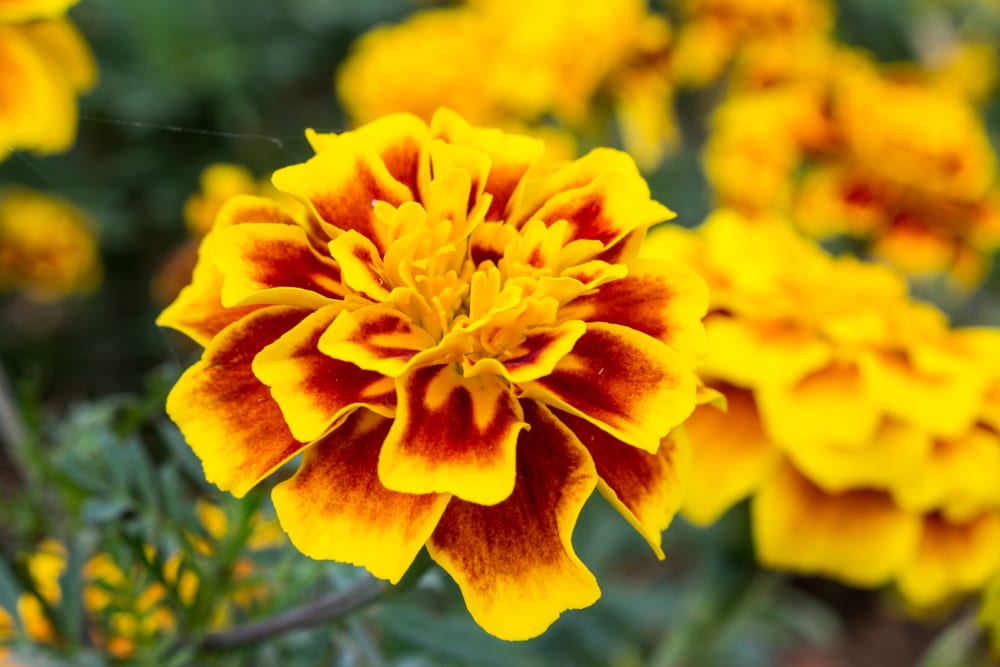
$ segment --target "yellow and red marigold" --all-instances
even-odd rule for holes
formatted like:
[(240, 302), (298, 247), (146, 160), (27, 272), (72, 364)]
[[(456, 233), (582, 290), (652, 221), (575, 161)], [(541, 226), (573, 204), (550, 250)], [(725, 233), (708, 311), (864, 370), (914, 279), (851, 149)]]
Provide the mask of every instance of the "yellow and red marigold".
[(588, 606), (600, 595), (596, 582), (572, 550), (571, 533), (582, 505), (597, 486), (661, 555), (660, 536), (678, 505), (686, 442), (675, 429), (693, 409), (707, 295), (703, 281), (686, 270), (636, 256), (647, 227), (672, 216), (650, 193), (629, 156), (603, 149), (556, 168), (536, 165), (544, 147), (538, 140), (470, 126), (455, 113), (441, 110), (428, 125), (412, 115), (392, 115), (342, 135), (307, 134), (317, 154), (307, 162), (276, 171), (273, 184), (310, 207), (307, 220), (297, 221), (271, 200), (241, 196), (227, 203), (203, 243), (193, 281), (158, 320), (207, 346), (201, 360), (181, 376), (166, 406), (204, 466), (207, 479), (239, 496), (302, 451), (299, 473), (276, 487), (272, 496), (282, 526), (297, 547), (311, 557), (360, 564), (379, 577), (398, 582), (422, 547), (458, 582), (472, 615), (486, 630), (502, 638), (523, 639), (539, 634), (566, 609)]
[(693, 267), (705, 276), (713, 292), (706, 328), (710, 349), (704, 368), (705, 381), (728, 398), (728, 415), (709, 406), (699, 407), (686, 425), (692, 441), (693, 473), (684, 505), (685, 514), (698, 524), (711, 522), (735, 502), (752, 496), (753, 536), (759, 560), (771, 567), (833, 577), (855, 585), (875, 586), (894, 581), (906, 601), (916, 608), (933, 607), (978, 589), (1000, 568), (1000, 422), (1000, 331), (989, 329), (951, 330), (941, 312), (908, 299), (905, 280), (885, 267), (829, 256), (778, 218), (749, 219), (720, 210), (695, 233), (666, 230), (652, 236), (646, 252)]

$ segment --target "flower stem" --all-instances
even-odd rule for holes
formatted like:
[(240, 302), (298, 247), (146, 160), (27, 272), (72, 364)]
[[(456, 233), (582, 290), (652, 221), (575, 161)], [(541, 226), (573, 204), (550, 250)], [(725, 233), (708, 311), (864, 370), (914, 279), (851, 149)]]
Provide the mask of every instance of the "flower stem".
[(366, 577), (346, 590), (334, 592), (303, 605), (246, 625), (228, 630), (207, 635), (200, 644), (204, 649), (218, 651), (250, 645), (292, 630), (324, 624), (342, 617), (359, 609), (375, 601), (390, 589), (388, 584), (373, 577)]
[(2, 488), (13, 489), (22, 485), (24, 481), (24, 475), (16, 459), (15, 452), (24, 445), (26, 432), (15, 402), (12, 397), (11, 387), (2, 364), (0, 362), (0, 480), (4, 481)]

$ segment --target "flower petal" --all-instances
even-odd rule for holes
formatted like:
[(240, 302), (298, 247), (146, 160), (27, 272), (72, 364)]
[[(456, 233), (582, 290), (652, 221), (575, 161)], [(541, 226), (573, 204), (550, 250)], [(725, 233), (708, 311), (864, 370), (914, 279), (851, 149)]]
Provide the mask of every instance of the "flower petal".
[(870, 442), (863, 447), (842, 447), (803, 440), (787, 441), (782, 448), (785, 453), (810, 479), (829, 492), (836, 492), (851, 488), (865, 487), (884, 488), (900, 488), (909, 486), (930, 454), (932, 440), (928, 433), (909, 424), (886, 419), (881, 424)]
[(887, 495), (871, 490), (856, 490), (833, 495), (825, 493), (786, 463), (781, 466), (756, 494), (752, 506), (752, 527), (758, 558), (765, 566), (808, 574), (818, 574), (836, 578), (856, 586), (878, 586), (894, 576), (912, 556), (919, 540), (920, 517), (898, 508)]
[(631, 157), (624, 153), (609, 149), (595, 149), (583, 157), (562, 167), (539, 183), (525, 205), (512, 214), (511, 223), (519, 227), (534, 217), (550, 224), (560, 220), (568, 220), (570, 229), (566, 242), (580, 239), (595, 239), (608, 248), (634, 230), (644, 229), (675, 216), (669, 209), (650, 199), (649, 190)]
[(301, 466), (295, 475), (275, 488), (271, 495), (281, 526), (298, 549), (311, 558), (336, 560), (364, 567), (375, 576), (397, 583), (430, 536), (449, 500), (449, 496), (437, 494), (417, 495), (393, 492), (381, 485), (377, 472), (379, 450), (390, 426), (389, 420), (364, 410), (357, 410), (342, 425), (306, 451)]
[(518, 457), (517, 483), (512, 494), (501, 504), (486, 507), (466, 502), (452, 501), (427, 545), (430, 555), (457, 581), (471, 615), (487, 632), (506, 640), (524, 640), (541, 634), (564, 610), (582, 608), (591, 604), (601, 595), (595, 579), (576, 555), (570, 541), (577, 516), (597, 483), (593, 462), (574, 436), (543, 407), (526, 400), (524, 410), (531, 427), (521, 435), (521, 448), (531, 454)]
[(790, 386), (765, 385), (756, 390), (759, 411), (766, 430), (779, 445), (805, 447), (817, 444), (847, 447), (864, 447), (871, 443), (881, 423), (883, 411), (866, 390), (863, 378), (856, 366), (847, 363), (828, 366), (811, 373)]
[(694, 406), (696, 383), (691, 363), (664, 344), (640, 332), (615, 324), (591, 323), (570, 354), (566, 355), (549, 375), (521, 385), (522, 395), (539, 401), (588, 420), (617, 438), (652, 453), (656, 452), (661, 438), (692, 413)]
[(907, 602), (919, 608), (929, 608), (950, 601), (958, 596), (980, 590), (1000, 568), (1000, 517), (994, 512), (985, 512), (966, 522), (953, 523), (934, 513), (924, 518), (920, 543), (915, 556), (901, 572), (897, 582), (900, 590)]
[(183, 374), (167, 398), (166, 411), (181, 430), (189, 444), (201, 460), (208, 480), (238, 496), (242, 496), (260, 480), (300, 451), (305, 445), (294, 438), (286, 426), (282, 413), (267, 387), (252, 373), (251, 362), (256, 354), (302, 320), (309, 311), (290, 307), (272, 307), (259, 310), (230, 325), (211, 342), (200, 360)]
[(343, 282), (352, 289), (376, 301), (383, 301), (388, 298), (391, 287), (385, 275), (383, 263), (377, 249), (369, 239), (352, 230), (342, 234), (329, 243), (330, 253), (340, 266), (343, 276)]
[(699, 405), (684, 425), (692, 444), (692, 472), (683, 503), (683, 515), (694, 524), (707, 525), (715, 521), (732, 506), (752, 493), (772, 471), (779, 458), (779, 452), (762, 429), (752, 393), (743, 389), (725, 385), (719, 387), (725, 396), (725, 409), (720, 409), (711, 404)]
[(626, 326), (661, 340), (680, 353), (692, 357), (703, 357), (706, 350), (705, 330), (701, 322), (708, 307), (708, 289), (703, 280), (694, 273), (671, 268), (669, 263), (652, 260), (636, 260), (629, 264), (627, 277), (604, 284), (585, 296), (579, 297), (562, 308), (559, 314), (588, 322), (604, 322)]
[(683, 427), (676, 428), (662, 441), (655, 455), (623, 443), (586, 421), (564, 412), (554, 410), (553, 414), (575, 435), (586, 448), (594, 461), (599, 479), (598, 487), (602, 494), (643, 537), (660, 559), (664, 558), (661, 543), (662, 532), (667, 528), (681, 504), (691, 466), (691, 447)]
[[(221, 304), (221, 295), (224, 278), (214, 263), (214, 259), (199, 248), (197, 261), (191, 278), (191, 282), (161, 314), (157, 320), (157, 325), (171, 327), (187, 335), (202, 346), (206, 346), (215, 335), (231, 323), (258, 309), (261, 306), (241, 306), (228, 309)], [(295, 221), (275, 202), (264, 198), (239, 195), (230, 198), (218, 213), (214, 226), (220, 228), (244, 224), (265, 223), (294, 225)]]
[(320, 255), (313, 247), (304, 229), (292, 224), (260, 224), (240, 224), (214, 230), (203, 242), (203, 252), (212, 258), (224, 278), (221, 300), (226, 307), (259, 304), (288, 304), (317, 309), (348, 293), (341, 282), (340, 267), (331, 259)]
[(320, 437), (358, 408), (365, 407), (385, 417), (391, 417), (395, 411), (395, 385), (391, 378), (364, 370), (354, 364), (329, 357), (318, 348), (319, 341), (334, 319), (344, 311), (345, 305), (338, 303), (314, 312), (260, 352), (253, 360), (252, 369), (259, 380), (270, 387), (271, 393), (292, 433), (299, 441), (310, 442)]
[[(306, 162), (283, 168), (274, 173), (272, 181), (278, 189), (308, 202), (320, 219), (343, 231), (356, 231), (373, 242), (383, 256), (390, 242), (374, 211), (374, 201), (384, 201), (394, 206), (414, 200), (415, 194), (407, 184), (400, 182), (389, 169), (385, 160), (389, 157), (394, 168), (406, 172), (399, 177), (410, 179), (411, 157), (424, 140), (419, 135), (426, 132), (423, 122), (404, 114), (394, 114), (369, 124), (363, 133), (350, 132), (339, 135), (326, 135), (319, 139), (313, 134), (314, 143), (320, 152)], [(385, 137), (376, 146), (372, 142), (380, 136)], [(398, 155), (392, 150), (398, 146)]]
[(525, 426), (520, 405), (512, 395), (509, 385), (497, 376), (485, 375), (464, 378), (453, 365), (419, 367), (408, 372), (398, 380), (398, 411), (382, 451), (379, 463), (379, 476), (387, 488), (406, 493), (449, 493), (473, 503), (493, 505), (507, 498), (513, 490), (516, 476), (515, 451), (519, 434)]
[(491, 157), (491, 165), (484, 191), (493, 197), (485, 219), (491, 221), (506, 219), (510, 204), (516, 205), (518, 198), (515, 193), (529, 169), (538, 162), (545, 150), (543, 142), (533, 138), (509, 134), (493, 129), (475, 128), (450, 109), (439, 109), (431, 120), (431, 136), (448, 142), (478, 148)]
[(784, 385), (797, 380), (806, 374), (828, 364), (832, 356), (831, 347), (812, 331), (808, 331), (781, 320), (751, 320), (721, 315), (710, 315), (705, 321), (709, 352), (702, 373), (742, 387), (756, 387), (765, 384)]
[(417, 353), (435, 347), (435, 341), (428, 333), (418, 326), (405, 314), (393, 307), (384, 305), (371, 305), (351, 311), (346, 310), (340, 313), (317, 343), (321, 352), (333, 358), (351, 362), (361, 368), (391, 377), (397, 377), (405, 371), (408, 363)]
[(535, 329), (527, 333), (522, 341), (510, 351), (511, 357), (503, 361), (508, 379), (515, 384), (537, 379), (548, 375), (563, 357), (571, 351), (576, 343), (586, 333), (586, 324), (572, 319), (556, 327), (544, 327)]

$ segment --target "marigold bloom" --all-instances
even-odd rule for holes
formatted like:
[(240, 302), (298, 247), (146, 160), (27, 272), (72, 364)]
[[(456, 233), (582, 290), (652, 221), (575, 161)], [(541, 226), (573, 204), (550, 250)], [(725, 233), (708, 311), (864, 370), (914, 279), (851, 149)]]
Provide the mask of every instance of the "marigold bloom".
[(54, 300), (70, 294), (90, 291), (98, 284), (101, 274), (101, 270), (93, 224), (78, 210), (68, 203), (25, 188), (10, 188), (0, 192), (0, 289), (22, 291), (31, 298), (42, 301)]
[(536, 140), (470, 126), (455, 113), (442, 109), (428, 125), (411, 115), (392, 115), (343, 135), (307, 134), (317, 154), (307, 162), (276, 171), (273, 183), (308, 206), (311, 217), (298, 222), (272, 201), (241, 196), (229, 202), (204, 240), (192, 283), (158, 319), (207, 346), (201, 360), (182, 376), (168, 398), (167, 409), (204, 465), (207, 479), (239, 496), (301, 451), (305, 453), (297, 475), (275, 488), (273, 499), (283, 530), (310, 557), (361, 564), (376, 576), (397, 582), (423, 547), (458, 583), (475, 620), (496, 636), (517, 640), (540, 634), (564, 609), (587, 607), (600, 595), (595, 580), (573, 552), (570, 536), (584, 502), (596, 486), (662, 556), (660, 537), (678, 504), (685, 440), (675, 428), (693, 411), (707, 294), (699, 277), (661, 262), (636, 259), (647, 227), (672, 215), (652, 199), (632, 160), (620, 152), (600, 149), (560, 168), (536, 164), (545, 148)]
[(354, 123), (363, 123), (392, 112), (410, 112), (428, 121), (439, 105), (453, 108), (472, 122), (497, 126), (513, 131), (543, 127), (543, 117), (551, 116), (573, 131), (595, 127), (594, 114), (600, 95), (611, 99), (625, 146), (644, 167), (654, 167), (676, 140), (676, 129), (669, 107), (673, 93), (667, 61), (672, 38), (667, 22), (646, 10), (645, 3), (637, 0), (609, 3), (598, 0), (547, 0), (543, 2), (483, 0), (470, 0), (462, 6), (418, 12), (400, 25), (378, 27), (360, 38), (337, 75), (337, 92)]
[(77, 118), (76, 97), (92, 87), (96, 80), (96, 66), (87, 44), (74, 26), (60, 15), (72, 2), (65, 0), (8, 0), (0, 3), (0, 161), (12, 150), (24, 148), (43, 153), (59, 152), (68, 149), (75, 139)]
[(644, 253), (693, 267), (707, 279), (713, 294), (706, 325), (710, 352), (704, 366), (704, 380), (727, 398), (729, 414), (701, 405), (685, 425), (692, 441), (693, 475), (683, 510), (696, 523), (710, 523), (737, 501), (752, 496), (753, 537), (760, 561), (771, 567), (833, 577), (858, 586), (876, 586), (894, 581), (905, 599), (916, 608), (933, 607), (980, 588), (1000, 566), (1000, 437), (995, 427), (1000, 376), (1000, 331), (989, 329), (951, 330), (941, 312), (909, 300), (905, 280), (885, 267), (829, 256), (778, 218), (748, 219), (729, 211), (719, 211), (695, 233), (672, 230), (654, 232)]

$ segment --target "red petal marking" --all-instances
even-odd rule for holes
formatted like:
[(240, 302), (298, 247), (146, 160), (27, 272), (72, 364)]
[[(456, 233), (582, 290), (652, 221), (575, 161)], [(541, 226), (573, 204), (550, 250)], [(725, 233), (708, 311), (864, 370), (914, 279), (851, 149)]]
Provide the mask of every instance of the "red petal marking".
[(448, 506), (427, 547), (432, 557), (457, 581), (471, 615), (487, 632), (508, 640), (527, 639), (541, 634), (564, 610), (582, 608), (595, 602), (600, 593), (596, 581), (573, 551), (571, 535), (580, 511), (595, 487), (596, 479), (593, 462), (574, 436), (543, 407), (527, 400), (522, 405), (531, 429), (520, 433), (517, 482), (511, 497), (497, 505), (487, 507), (455, 500)]
[(586, 324), (573, 320), (556, 327), (531, 330), (526, 334), (524, 340), (511, 351), (512, 356), (503, 361), (509, 380), (515, 384), (537, 379), (548, 375), (563, 357), (571, 351), (578, 340), (586, 331)]
[(292, 436), (268, 388), (258, 380), (251, 370), (251, 362), (256, 354), (302, 320), (309, 312), (303, 308), (271, 307), (259, 310), (230, 325), (218, 335), (204, 352), (202, 359), (184, 373), (168, 396), (167, 411), (202, 462), (208, 480), (240, 497), (261, 479), (294, 455), (305, 445)]
[(560, 315), (589, 322), (605, 322), (629, 327), (662, 341), (683, 354), (699, 357), (705, 353), (705, 334), (701, 319), (707, 312), (708, 290), (703, 280), (694, 273), (671, 270), (667, 263), (650, 260), (635, 260), (630, 266), (627, 277), (601, 285), (595, 292), (576, 298), (560, 310)]
[(294, 299), (297, 305), (319, 307), (334, 299), (340, 299), (348, 292), (341, 283), (340, 267), (331, 259), (320, 255), (313, 249), (304, 230), (298, 226), (267, 224), (245, 224), (214, 231), (205, 241), (204, 250), (214, 261), (225, 278), (222, 292), (223, 302), (232, 305), (275, 302), (284, 303)]
[(504, 220), (508, 215), (511, 202), (516, 202), (515, 193), (527, 172), (540, 158), (544, 152), (544, 143), (537, 139), (505, 133), (499, 130), (477, 128), (472, 126), (457, 114), (447, 109), (440, 109), (431, 121), (431, 136), (452, 143), (480, 149), (488, 155), (492, 163), (484, 191), (493, 197), (485, 218), (488, 221)]
[(363, 370), (351, 363), (331, 358), (320, 351), (318, 345), (323, 334), (345, 306), (337, 303), (312, 314), (258, 354), (253, 363), (253, 370), (259, 380), (271, 388), (271, 394), (283, 412), (285, 420), (296, 438), (303, 441), (314, 441), (359, 407), (366, 407), (388, 418), (394, 414), (395, 386), (392, 380), (380, 374)]
[(274, 489), (272, 497), (281, 526), (298, 549), (311, 558), (335, 560), (365, 567), (375, 576), (397, 583), (430, 536), (449, 500), (447, 495), (417, 495), (398, 493), (387, 489), (380, 483), (377, 471), (379, 451), (392, 421), (360, 409), (352, 414), (341, 426), (306, 451), (300, 468), (294, 476)]
[(570, 229), (566, 242), (580, 239), (592, 239), (600, 241), (607, 247), (622, 239), (632, 231), (644, 229), (673, 216), (668, 209), (649, 199), (649, 189), (639, 173), (633, 160), (626, 154), (608, 149), (598, 149), (566, 166), (549, 176), (540, 186), (534, 201), (516, 214), (512, 222), (519, 227), (533, 217), (551, 224), (563, 219), (568, 221)]
[(460, 375), (454, 365), (423, 367), (411, 370), (399, 380), (398, 412), (382, 452), (379, 468), (380, 477), (388, 488), (407, 493), (448, 492), (468, 501), (488, 505), (502, 501), (509, 496), (514, 487), (515, 469), (515, 450), (519, 432), (524, 426), (520, 405), (513, 397), (509, 386), (499, 377), (488, 375), (467, 378)]
[(310, 202), (319, 217), (326, 222), (343, 231), (355, 231), (371, 240), (383, 257), (388, 245), (385, 227), (374, 214), (373, 201), (385, 201), (396, 207), (415, 198), (409, 187), (395, 179), (373, 146), (370, 132), (360, 133), (347, 133), (332, 138), (326, 147), (307, 162), (284, 168), (274, 173), (273, 182), (279, 189)]
[(693, 412), (696, 386), (691, 364), (661, 342), (630, 329), (614, 324), (592, 323), (573, 349), (549, 375), (521, 385), (523, 396), (535, 399), (588, 420), (620, 439), (650, 452), (656, 452), (661, 438)]
[[(204, 347), (220, 331), (233, 322), (256, 310), (260, 306), (223, 307), (221, 301), (223, 277), (215, 266), (212, 258), (205, 256), (203, 241), (191, 280), (191, 284), (183, 289), (175, 300), (160, 316), (156, 322), (161, 326), (169, 326), (184, 333)], [(245, 224), (266, 223), (292, 225), (296, 224), (284, 209), (271, 200), (247, 195), (237, 195), (226, 201), (218, 215), (213, 229)]]
[(633, 526), (643, 536), (660, 559), (664, 558), (661, 543), (661, 533), (667, 528), (680, 506), (690, 469), (690, 445), (682, 429), (676, 429), (662, 441), (656, 453), (652, 454), (622, 442), (586, 421), (565, 412), (554, 410), (555, 416), (574, 433), (591, 455), (601, 482), (599, 488), (604, 496)]
[(365, 237), (352, 230), (342, 234), (329, 244), (329, 252), (340, 266), (343, 276), (343, 282), (352, 289), (376, 301), (383, 301), (387, 299), (392, 287), (385, 273), (382, 259), (374, 245)]
[(392, 307), (384, 305), (372, 305), (341, 313), (320, 339), (319, 348), (323, 353), (333, 358), (351, 362), (362, 368), (395, 377), (403, 373), (409, 361), (416, 353), (434, 347), (435, 341), (424, 330), (414, 324), (408, 316)]
[(222, 307), (221, 298), (223, 276), (215, 267), (211, 260), (200, 253), (192, 275), (192, 283), (183, 288), (174, 301), (161, 313), (156, 322), (160, 326), (170, 327), (183, 333), (202, 346), (207, 346), (218, 333), (234, 322), (243, 318), (262, 306), (244, 306), (233, 308)]

